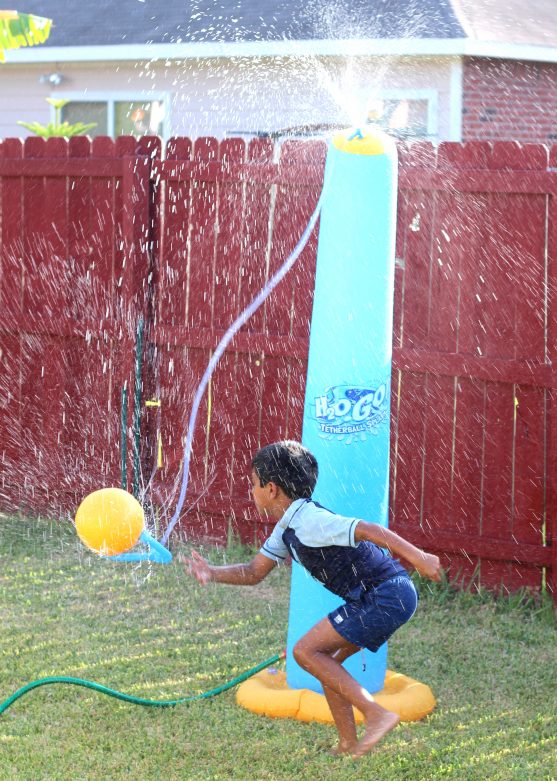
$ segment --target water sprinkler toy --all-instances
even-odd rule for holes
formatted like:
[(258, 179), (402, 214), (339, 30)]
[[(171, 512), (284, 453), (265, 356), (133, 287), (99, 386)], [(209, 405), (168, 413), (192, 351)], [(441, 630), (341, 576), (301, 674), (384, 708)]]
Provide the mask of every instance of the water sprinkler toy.
[[(390, 384), (391, 372), (397, 177), (396, 143), (378, 128), (341, 132), (333, 137), (328, 149), (321, 212), (304, 411), (302, 441), (315, 454), (320, 468), (314, 498), (325, 507), (331, 507), (344, 516), (366, 519), (388, 526)], [(343, 602), (293, 561), (287, 644), (286, 675), (278, 679), (262, 673), (240, 687), (236, 701), (250, 710), (272, 716), (285, 716), (307, 721), (333, 721), (319, 681), (296, 663), (292, 651), (297, 640)], [(428, 714), (435, 706), (435, 698), (427, 685), (387, 669), (387, 644), (374, 653), (366, 650), (347, 659), (345, 668), (383, 707), (399, 714), (402, 720), (416, 720)]]
[[(390, 436), (389, 431), (397, 180), (397, 153), (394, 141), (379, 129), (340, 132), (332, 138), (327, 155), (325, 176), (329, 178), (328, 194), (321, 213), (305, 398), (302, 441), (315, 455), (321, 468), (314, 495), (317, 501), (345, 516), (367, 519), (387, 526)], [(297, 664), (292, 655), (293, 645), (319, 620), (343, 602), (312, 578), (296, 563), (293, 568), (287, 651), (287, 679), (290, 686), (321, 691), (320, 683)], [(387, 650), (385, 645), (374, 654), (365, 650), (363, 659), (351, 657), (345, 667), (370, 693), (382, 689), (385, 677)]]
[[(97, 490), (88, 495), (79, 506), (75, 518), (76, 533), (86, 546), (103, 557), (116, 561), (132, 562), (147, 560), (153, 562), (166, 564), (172, 562), (172, 554), (159, 542), (151, 536), (145, 527), (143, 508), (137, 499), (125, 490), (114, 487)], [(138, 542), (146, 545), (147, 551), (130, 551)]]

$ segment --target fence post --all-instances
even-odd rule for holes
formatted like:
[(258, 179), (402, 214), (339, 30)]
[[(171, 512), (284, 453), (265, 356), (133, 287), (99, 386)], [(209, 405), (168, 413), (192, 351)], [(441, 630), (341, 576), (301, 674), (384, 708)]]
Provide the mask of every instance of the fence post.
[[(557, 435), (557, 312), (557, 195), (555, 191), (548, 195), (547, 226), (547, 351), (546, 360), (552, 368), (552, 381), (547, 393), (546, 439), (547, 443), (547, 488), (545, 540), (551, 551), (551, 562), (547, 576), (547, 585), (552, 595), (554, 606), (557, 613), (557, 443), (556, 439)], [(557, 167), (557, 145), (550, 150), (549, 168), (554, 171)], [(553, 175), (557, 178), (557, 173)]]
[(141, 322), (141, 336), (143, 332), (143, 321), (147, 298), (147, 290), (150, 267), (149, 248), (151, 221), (150, 199), (151, 157), (144, 155), (124, 155), (124, 164), (122, 182), (122, 227), (123, 261), (119, 283), (120, 298), (117, 315), (121, 336), (119, 351), (120, 355), (117, 388), (127, 384), (130, 399), (134, 400), (134, 408), (131, 412), (133, 421), (133, 439), (131, 446), (133, 469), (132, 487), (134, 495), (140, 495), (141, 402), (142, 377), (138, 367), (137, 351), (138, 329)]
[(138, 321), (136, 334), (135, 355), (134, 401), (133, 422), (133, 494), (136, 498), (139, 498), (141, 454), (141, 416), (142, 394), (142, 374), (143, 352), (144, 318), (140, 314)]

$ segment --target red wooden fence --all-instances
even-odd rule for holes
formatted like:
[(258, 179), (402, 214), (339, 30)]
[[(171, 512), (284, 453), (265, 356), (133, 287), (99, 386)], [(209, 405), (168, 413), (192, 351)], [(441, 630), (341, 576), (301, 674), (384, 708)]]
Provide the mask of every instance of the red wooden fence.
[(146, 279), (147, 253), (142, 234), (149, 224), (149, 159), (137, 156), (135, 139), (96, 139), (92, 144), (85, 138), (74, 138), (68, 146), (65, 140), (30, 138), (22, 145), (19, 139), (7, 139), (0, 147), (1, 198), (0, 355), (0, 447), (2, 470), (0, 493), (5, 506), (54, 511), (75, 506), (76, 498), (97, 485), (120, 479), (118, 461), (120, 390), (126, 381), (133, 391), (133, 350), (142, 279)]
[[(162, 160), (156, 139), (97, 139), (92, 143), (78, 137), (70, 142), (8, 139), (0, 146), (1, 248), (0, 307), (0, 497), (3, 506), (69, 511), (93, 487), (119, 482), (120, 405), (123, 386), (133, 398), (135, 333), (139, 316), (146, 320), (141, 413), (142, 484), (159, 506), (163, 524), (174, 510), (187, 420), (193, 395), (211, 354), (225, 330), (292, 250), (316, 205), (322, 181), (325, 146), (320, 143), (287, 143), (276, 162), (274, 147), (265, 141), (173, 139)], [(557, 152), (533, 145), (470, 143), (401, 147), (393, 376), (391, 526), (413, 540), (441, 552), (454, 573), (491, 585), (540, 587), (545, 577), (555, 591), (555, 456), (553, 410), (556, 331), (555, 278)], [(251, 454), (261, 444), (283, 437), (300, 437), (316, 242), (315, 234), (288, 276), (235, 339), (217, 367), (198, 418), (186, 507), (195, 503), (181, 525), (186, 533), (223, 539), (230, 530), (250, 541), (266, 532), (249, 503), (246, 478)], [(155, 468), (160, 428), (164, 467)]]
[(395, 362), (400, 380), (393, 462), (397, 476), (393, 489), (392, 511), (398, 529), (411, 538), (440, 548), (450, 555), (452, 565), (469, 577), (477, 567), (483, 584), (538, 587), (543, 568), (552, 566), (550, 541), (555, 528), (555, 458), (553, 412), (553, 371), (555, 344), (555, 249), (557, 175), (549, 169), (548, 151), (542, 146), (472, 143), (465, 145), (441, 144), (436, 161), (430, 149), (402, 161), (399, 253), (403, 260)]

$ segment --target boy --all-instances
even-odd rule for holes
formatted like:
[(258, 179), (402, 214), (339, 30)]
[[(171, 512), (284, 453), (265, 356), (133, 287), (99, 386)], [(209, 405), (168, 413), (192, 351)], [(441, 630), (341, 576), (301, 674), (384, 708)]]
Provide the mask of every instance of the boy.
[[(263, 580), (274, 567), (290, 555), (331, 591), (344, 599), (346, 603), (323, 619), (298, 641), (292, 652), (297, 663), (320, 680), (340, 738), (335, 753), (348, 753), (355, 757), (363, 756), (387, 733), (397, 725), (400, 717), (375, 703), (372, 697), (342, 666), (343, 661), (364, 647), (376, 651), (396, 629), (410, 619), (417, 607), (417, 595), (411, 579), (398, 561), (384, 552), (384, 548), (408, 561), (419, 573), (433, 580), (440, 580), (441, 570), (439, 557), (424, 552), (394, 533), (376, 524), (340, 516), (322, 507), (311, 499), (318, 473), (317, 461), (311, 452), (298, 442), (282, 441), (267, 446), (258, 451), (252, 461), (252, 495), (258, 511), (278, 521), (271, 535), (249, 563), (226, 566), (212, 566), (195, 551), (186, 563), (189, 572), (202, 584), (213, 582), (241, 585), (254, 585)], [(352, 706), (356, 707), (364, 716), (365, 732), (358, 742)]]

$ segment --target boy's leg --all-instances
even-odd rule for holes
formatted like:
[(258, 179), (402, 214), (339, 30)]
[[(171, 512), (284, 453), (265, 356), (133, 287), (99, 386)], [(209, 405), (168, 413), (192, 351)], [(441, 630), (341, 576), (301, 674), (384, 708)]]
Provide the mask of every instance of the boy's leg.
[[(339, 694), (330, 687), (323, 685), (323, 691), (332, 714), (339, 737), (339, 743), (332, 753), (348, 753), (355, 748), (357, 741), (356, 725), (354, 717), (353, 706), (346, 698)], [(358, 651), (356, 645), (349, 648), (337, 650), (333, 655), (334, 659), (341, 664), (348, 658)]]
[[(323, 686), (328, 688), (362, 712), (365, 723), (365, 734), (351, 752), (355, 756), (360, 756), (366, 753), (388, 732), (396, 726), (400, 720), (398, 715), (386, 710), (373, 701), (372, 696), (343, 668), (339, 659), (350, 655), (359, 649), (342, 637), (333, 627), (329, 620), (325, 618), (317, 624), (299, 640), (293, 650), (294, 657), (299, 665), (319, 679)], [(340, 710), (340, 700), (334, 700), (333, 705), (339, 707), (339, 715), (347, 715), (346, 709)], [(342, 742), (343, 737), (338, 731)], [(334, 656), (339, 651), (339, 657)]]

